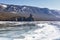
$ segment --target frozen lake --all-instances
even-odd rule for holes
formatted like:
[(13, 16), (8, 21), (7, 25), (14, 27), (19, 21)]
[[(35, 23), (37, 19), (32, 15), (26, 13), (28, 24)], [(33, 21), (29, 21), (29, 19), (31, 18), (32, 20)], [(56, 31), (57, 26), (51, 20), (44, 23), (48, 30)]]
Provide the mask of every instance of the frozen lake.
[(14, 22), (4, 21), (0, 21), (0, 40), (60, 40), (60, 22), (58, 21), (42, 21), (28, 22)]

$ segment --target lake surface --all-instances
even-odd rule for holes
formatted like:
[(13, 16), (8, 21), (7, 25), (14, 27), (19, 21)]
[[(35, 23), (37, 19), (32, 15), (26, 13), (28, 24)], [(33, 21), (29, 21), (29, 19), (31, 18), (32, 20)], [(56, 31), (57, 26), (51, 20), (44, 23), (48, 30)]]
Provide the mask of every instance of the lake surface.
[(0, 40), (60, 40), (60, 22), (58, 21), (41, 21), (27, 22), (18, 22), (4, 21), (0, 21)]

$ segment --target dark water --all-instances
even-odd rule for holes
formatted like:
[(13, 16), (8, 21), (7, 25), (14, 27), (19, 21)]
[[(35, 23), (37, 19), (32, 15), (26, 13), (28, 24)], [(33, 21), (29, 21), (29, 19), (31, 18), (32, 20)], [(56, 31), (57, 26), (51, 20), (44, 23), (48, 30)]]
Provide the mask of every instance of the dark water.
[(1, 20), (0, 25), (0, 40), (9, 40), (7, 39), (12, 40), (60, 40), (60, 22), (58, 21), (40, 21), (36, 22), (38, 21), (34, 22), (4, 22), (6, 21), (2, 22)]

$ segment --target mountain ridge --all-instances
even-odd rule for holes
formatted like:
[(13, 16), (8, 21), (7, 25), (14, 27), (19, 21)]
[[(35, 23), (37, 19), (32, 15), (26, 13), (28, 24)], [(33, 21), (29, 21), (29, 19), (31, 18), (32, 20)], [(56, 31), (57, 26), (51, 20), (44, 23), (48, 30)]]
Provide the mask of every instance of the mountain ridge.
[[(35, 20), (39, 21), (37, 20), (42, 20), (40, 21), (44, 20), (42, 21), (49, 20), (47, 21), (51, 20), (49, 21), (53, 20), (57, 21), (60, 20), (60, 10), (51, 10), (47, 8), (41, 8), (29, 6), (25, 6), (24, 4), (24, 6), (16, 5), (2, 4), (0, 4), (0, 15), (2, 11), (2, 13), (7, 12), (8, 12), (8, 13), (13, 15), (17, 14), (19, 16), (20, 15), (21, 17), (20, 13), (21, 14), (26, 17), (26, 16), (29, 17), (31, 13), (32, 15), (32, 16)], [(8, 18), (7, 17), (7, 19), (8, 19)]]

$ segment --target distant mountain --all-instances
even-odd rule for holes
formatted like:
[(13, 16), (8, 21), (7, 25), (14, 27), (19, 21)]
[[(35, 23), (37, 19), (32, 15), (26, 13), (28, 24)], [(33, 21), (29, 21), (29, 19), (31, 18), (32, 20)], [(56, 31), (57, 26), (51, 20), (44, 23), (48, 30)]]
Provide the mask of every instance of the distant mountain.
[[(5, 21), (6, 19), (8, 20), (9, 19), (11, 20), (11, 17), (13, 21), (14, 18), (19, 18), (17, 20), (20, 19), (22, 17), (28, 18), (30, 16), (31, 13), (32, 17), (34, 20), (40, 21), (41, 20), (41, 21), (53, 21), (54, 20), (54, 21), (60, 21), (60, 10), (51, 10), (47, 8), (38, 8), (39, 7), (25, 6), (24, 4), (23, 6), (19, 6), (19, 5), (9, 5), (9, 4), (3, 4), (3, 3), (0, 3), (0, 21), (1, 19), (3, 20), (4, 19)], [(2, 17), (6, 17), (2, 19)], [(9, 17), (8, 15), (10, 15)], [(3, 14), (5, 14), (3, 15)], [(4, 15), (6, 15), (4, 16)], [(13, 16), (13, 15), (15, 15)], [(3, 16), (1, 17), (1, 16)], [(2, 15), (1, 14), (2, 14)], [(7, 15), (8, 14), (8, 15)], [(6, 16), (7, 16), (7, 17)], [(11, 16), (12, 16), (12, 17)]]

